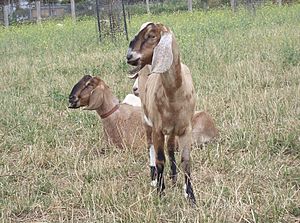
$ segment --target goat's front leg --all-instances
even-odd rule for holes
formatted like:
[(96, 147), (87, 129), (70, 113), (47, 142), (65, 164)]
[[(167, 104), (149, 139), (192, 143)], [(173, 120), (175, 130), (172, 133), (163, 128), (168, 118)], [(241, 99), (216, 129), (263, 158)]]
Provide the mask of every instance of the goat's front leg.
[(152, 135), (153, 137), (154, 148), (155, 150), (156, 156), (156, 160), (157, 178), (157, 189), (160, 194), (161, 196), (162, 194), (162, 193), (165, 188), (163, 173), (164, 169), (165, 162), (164, 145), (164, 135), (160, 132), (153, 131)]
[(146, 136), (149, 153), (150, 167), (151, 187), (152, 185), (154, 188), (157, 184), (157, 180), (156, 179), (157, 175), (156, 170), (156, 164), (155, 160), (156, 158), (155, 151), (152, 139), (152, 127), (149, 126), (145, 124)]
[(175, 159), (175, 149), (176, 145), (175, 140), (175, 135), (170, 135), (167, 140), (167, 143), (168, 153), (171, 169), (170, 173), (170, 177), (172, 180), (173, 185), (176, 184), (177, 178), (176, 160)]
[(192, 186), (191, 182), (190, 165), (190, 156), (192, 137), (192, 130), (190, 126), (189, 128), (187, 128), (184, 135), (180, 136), (178, 140), (179, 144), (179, 148), (182, 150), (181, 163), (182, 167), (184, 171), (185, 177), (185, 182), (184, 189), (185, 197), (189, 199), (194, 205), (196, 202)]

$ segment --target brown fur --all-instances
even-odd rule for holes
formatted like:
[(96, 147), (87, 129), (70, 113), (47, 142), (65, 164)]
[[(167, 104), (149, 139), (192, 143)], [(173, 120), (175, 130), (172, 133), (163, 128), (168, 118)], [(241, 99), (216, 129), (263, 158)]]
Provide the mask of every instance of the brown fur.
[(163, 175), (165, 159), (164, 150), (164, 135), (169, 135), (168, 144), (169, 159), (171, 163), (171, 176), (174, 183), (176, 180), (176, 167), (174, 153), (175, 136), (178, 136), (179, 148), (182, 149), (182, 165), (185, 175), (185, 182), (186, 188), (185, 192), (190, 200), (195, 204), (195, 199), (190, 179), (190, 152), (192, 140), (192, 120), (194, 112), (196, 99), (192, 78), (189, 70), (186, 65), (180, 63), (180, 55), (174, 35), (168, 28), (160, 24), (149, 23), (140, 31), (130, 43), (127, 55), (127, 61), (129, 64), (143, 68), (146, 64), (151, 64), (151, 74), (148, 78), (145, 85), (145, 95), (141, 97), (144, 113), (148, 119), (152, 121), (152, 136), (156, 157), (156, 162), (158, 186), (158, 191), (162, 192), (165, 189)]
[[(199, 145), (213, 141), (218, 135), (218, 129), (217, 129), (214, 121), (211, 116), (207, 112), (201, 111), (196, 111), (194, 115), (193, 114), (192, 125), (192, 129), (193, 145)], [(146, 65), (143, 69), (138, 72), (133, 78), (136, 78), (138, 82), (138, 85), (133, 87), (133, 93), (137, 96), (138, 96), (143, 99), (142, 100), (143, 102), (145, 95), (145, 87), (149, 74), (150, 76), (151, 70), (151, 65)], [(187, 100), (191, 99), (187, 95)]]
[[(120, 108), (106, 118), (102, 119), (104, 133), (108, 143), (116, 146), (120, 148), (139, 148), (145, 144), (146, 139), (145, 132), (141, 118), (142, 116), (142, 112), (141, 108), (125, 104), (120, 104)], [(114, 96), (109, 88), (104, 81), (97, 77), (93, 77), (86, 82), (84, 87), (78, 88), (74, 90), (75, 85), (70, 96), (70, 108), (86, 107), (85, 110), (95, 110), (100, 116), (107, 113), (119, 103), (119, 100)], [(82, 84), (82, 79), (78, 83)]]

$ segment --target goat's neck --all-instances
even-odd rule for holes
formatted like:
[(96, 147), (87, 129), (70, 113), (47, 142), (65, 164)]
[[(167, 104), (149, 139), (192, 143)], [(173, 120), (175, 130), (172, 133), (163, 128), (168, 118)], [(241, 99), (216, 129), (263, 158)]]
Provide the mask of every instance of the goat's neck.
[(104, 93), (103, 98), (103, 102), (101, 106), (96, 110), (99, 116), (103, 115), (109, 112), (118, 104), (119, 104), (119, 100), (113, 95), (109, 89), (107, 89)]
[(169, 70), (161, 74), (162, 83), (164, 87), (166, 94), (169, 97), (174, 97), (178, 88), (180, 88), (182, 84), (181, 67), (180, 55), (177, 44), (174, 38), (173, 37), (172, 48), (173, 58), (173, 62)]

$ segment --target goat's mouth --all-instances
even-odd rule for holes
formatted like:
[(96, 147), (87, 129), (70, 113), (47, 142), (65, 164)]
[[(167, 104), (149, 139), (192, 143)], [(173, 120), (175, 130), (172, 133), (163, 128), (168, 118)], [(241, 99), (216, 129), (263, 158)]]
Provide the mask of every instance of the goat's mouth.
[(135, 58), (137, 59), (133, 59), (127, 60), (127, 63), (133, 66), (138, 66), (140, 58)]
[(79, 101), (77, 97), (75, 96), (69, 96), (69, 104), (68, 108), (75, 109), (80, 107), (79, 102), (78, 104)]
[(72, 109), (76, 109), (80, 107), (77, 103), (70, 103), (68, 107), (68, 108)]
[(140, 64), (137, 65), (137, 66), (130, 70), (129, 71), (130, 76), (128, 77), (131, 79), (136, 79), (138, 76), (138, 72), (142, 69), (142, 65)]

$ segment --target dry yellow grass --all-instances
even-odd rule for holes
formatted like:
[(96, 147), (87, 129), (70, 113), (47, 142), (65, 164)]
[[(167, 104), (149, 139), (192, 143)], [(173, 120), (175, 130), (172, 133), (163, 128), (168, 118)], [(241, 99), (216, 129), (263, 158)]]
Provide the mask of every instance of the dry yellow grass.
[(166, 195), (161, 200), (149, 183), (148, 153), (146, 149), (120, 151), (115, 148), (109, 148), (104, 144), (101, 123), (95, 113), (67, 109), (67, 97), (73, 85), (85, 74), (98, 75), (107, 82), (118, 97), (122, 98), (131, 91), (131, 81), (126, 79), (128, 67), (124, 57), (129, 43), (121, 39), (117, 45), (107, 41), (98, 46), (94, 21), (89, 20), (73, 23), (67, 19), (60, 28), (52, 21), (39, 26), (29, 25), (0, 30), (0, 140), (0, 216), (2, 222), (216, 222), (283, 222), (288, 223), (300, 221), (300, 82), (300, 48), (299, 5), (279, 8), (267, 7), (258, 10), (255, 18), (241, 11), (236, 16), (225, 10), (160, 15), (153, 17), (144, 16), (134, 17), (130, 27), (130, 36), (134, 34), (142, 22), (150, 20), (162, 22), (173, 28), (180, 46), (183, 60), (191, 69), (198, 97), (197, 108), (209, 111), (215, 119), (220, 130), (220, 139), (215, 143), (206, 146), (202, 149), (194, 148), (192, 154), (193, 159), (192, 176), (198, 207), (191, 208), (182, 195), (183, 176), (179, 173), (178, 186), (171, 188), (171, 182), (166, 180)]

